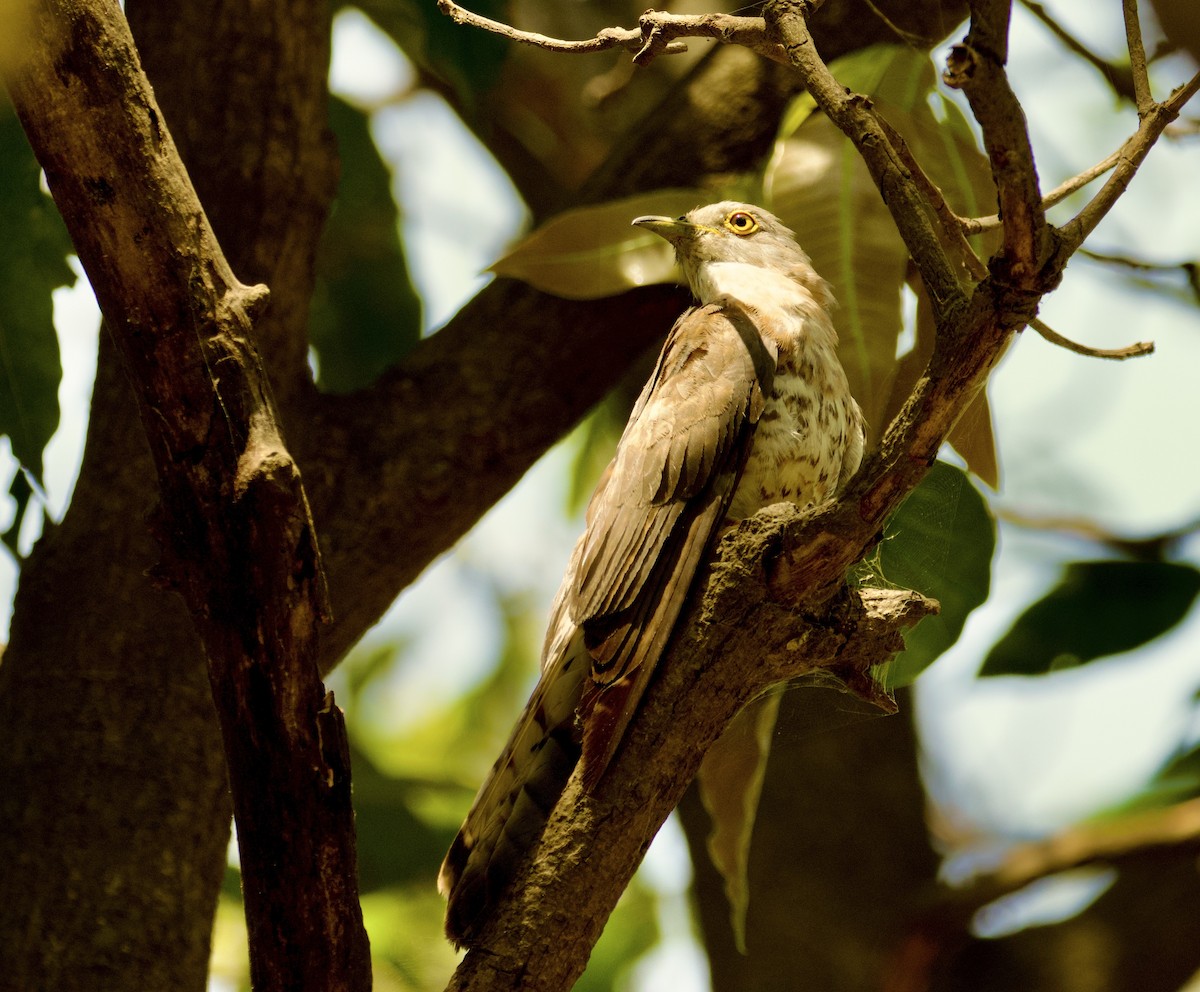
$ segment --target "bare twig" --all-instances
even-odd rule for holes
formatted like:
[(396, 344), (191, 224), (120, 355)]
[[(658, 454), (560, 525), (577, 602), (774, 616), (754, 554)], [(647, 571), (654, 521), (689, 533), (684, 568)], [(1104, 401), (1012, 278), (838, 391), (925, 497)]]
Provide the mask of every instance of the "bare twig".
[(606, 28), (590, 39), (571, 41), (520, 30), (469, 11), (451, 0), (438, 0), (438, 9), (457, 23), (483, 29), (516, 42), (559, 53), (580, 54), (622, 48), (634, 53), (634, 63), (646, 65), (660, 54), (674, 54), (686, 51), (687, 46), (676, 39), (687, 37), (702, 37), (747, 48), (782, 64), (787, 64), (787, 58), (779, 46), (767, 40), (763, 18), (718, 14), (683, 15), (650, 10), (641, 16), (638, 29)]
[(1155, 263), (1118, 254), (1105, 253), (1082, 247), (1079, 253), (1089, 259), (1099, 263), (1113, 265), (1144, 272), (1159, 274), (1182, 273), (1196, 299), (1200, 303), (1200, 263), (1192, 261), (1169, 263)]
[[(1115, 167), (1121, 157), (1121, 150), (1117, 150), (1098, 163), (1065, 181), (1043, 197), (1042, 208), (1046, 211)], [(966, 235), (972, 235), (999, 228), (1002, 222), (998, 214), (984, 217), (968, 219), (959, 217), (958, 221)]]
[(1154, 104), (1148, 75), (1146, 55), (1142, 38), (1137, 5), (1137, 0), (1123, 0), (1122, 5), (1133, 86), (1139, 118), (1143, 118), (1153, 110)]
[(1155, 346), (1153, 342), (1144, 341), (1116, 349), (1102, 349), (1078, 343), (1059, 334), (1039, 319), (1030, 320), (1030, 326), (1047, 341), (1065, 349), (1084, 356), (1113, 360), (1121, 360), (1148, 355), (1154, 352)]

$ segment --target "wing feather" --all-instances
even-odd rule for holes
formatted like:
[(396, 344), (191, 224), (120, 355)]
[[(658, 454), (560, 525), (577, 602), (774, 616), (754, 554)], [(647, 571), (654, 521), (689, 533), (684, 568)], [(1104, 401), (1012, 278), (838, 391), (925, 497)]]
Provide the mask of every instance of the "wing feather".
[(756, 423), (771, 389), (776, 356), (764, 341), (749, 313), (727, 300), (688, 311), (674, 325), (653, 373), (633, 411), (603, 486), (593, 496), (568, 609), (572, 620), (584, 629), (584, 642), (592, 659), (592, 679), (579, 706), (584, 730), (583, 754), (585, 785), (594, 786), (611, 759), (677, 619), (694, 574), (722, 522), (746, 459)]

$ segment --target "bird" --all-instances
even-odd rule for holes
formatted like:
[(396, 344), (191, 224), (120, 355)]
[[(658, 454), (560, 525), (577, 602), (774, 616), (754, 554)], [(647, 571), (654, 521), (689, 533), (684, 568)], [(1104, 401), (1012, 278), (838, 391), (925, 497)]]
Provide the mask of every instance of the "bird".
[(543, 647), (540, 678), (502, 753), (490, 770), (441, 866), (437, 887), (447, 899), (445, 934), (457, 947), (472, 946), (528, 850), (535, 844), (577, 764), (585, 791), (593, 794), (617, 752), (681, 611), (696, 573), (724, 527), (778, 501), (809, 507), (832, 500), (858, 469), (864, 452), (864, 420), (838, 357), (832, 293), (790, 231), (773, 213), (752, 204), (724, 201), (698, 207), (679, 217), (640, 216), (631, 223), (670, 243), (696, 302), (676, 320), (586, 509), (585, 528), (572, 553), (553, 606)]

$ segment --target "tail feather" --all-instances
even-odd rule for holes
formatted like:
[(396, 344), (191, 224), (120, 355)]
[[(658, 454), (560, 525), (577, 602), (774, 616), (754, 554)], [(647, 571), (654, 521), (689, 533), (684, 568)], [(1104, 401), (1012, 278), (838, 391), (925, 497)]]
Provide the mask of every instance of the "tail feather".
[(539, 837), (581, 754), (574, 714), (589, 670), (581, 634), (560, 640), (516, 726), (513, 735), (482, 786), (440, 869), (438, 888), (447, 899), (446, 934), (457, 946), (471, 943), (495, 902), (507, 887), (523, 857)]

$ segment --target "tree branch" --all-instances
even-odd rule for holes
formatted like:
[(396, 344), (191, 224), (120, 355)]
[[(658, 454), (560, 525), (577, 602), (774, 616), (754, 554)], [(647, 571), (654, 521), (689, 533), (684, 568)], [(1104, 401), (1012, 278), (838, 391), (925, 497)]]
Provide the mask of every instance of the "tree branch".
[(687, 46), (676, 40), (683, 37), (702, 37), (747, 48), (774, 61), (787, 65), (787, 59), (781, 48), (766, 39), (762, 19), (718, 13), (683, 15), (649, 9), (640, 17), (638, 29), (606, 28), (590, 39), (571, 41), (520, 30), (469, 11), (452, 0), (437, 0), (438, 9), (459, 24), (482, 29), (516, 42), (563, 54), (586, 54), (620, 47), (632, 52), (636, 64), (645, 65), (661, 54), (677, 54), (687, 50)]
[(1065, 265), (1066, 261), (1082, 244), (1122, 195), (1148, 153), (1167, 126), (1177, 118), (1182, 108), (1200, 89), (1200, 72), (1185, 84), (1179, 87), (1163, 102), (1154, 104), (1140, 119), (1138, 130), (1124, 143), (1118, 153), (1119, 157), (1112, 176), (1085, 207), (1070, 221), (1061, 228), (1056, 264)]
[(1014, 285), (1035, 291), (1051, 249), (1048, 225), (1045, 220), (1035, 162), (1023, 111), (1007, 79), (1004, 67), (1007, 57), (1010, 4), (1007, 0), (973, 0), (971, 26), (967, 38), (952, 49), (943, 78), (950, 87), (962, 89), (982, 130), (984, 147), (993, 173), (1003, 225), (1003, 276)]
[(1142, 38), (1138, 12), (1137, 0), (1121, 0), (1135, 101), (1139, 117), (1142, 118), (1153, 109), (1154, 104), (1149, 81), (1146, 55)]
[(7, 72), (6, 83), (131, 378), (163, 491), (158, 526), (165, 552), (160, 578), (181, 591), (206, 648), (213, 696), (220, 717), (238, 826), (254, 981), (257, 988), (366, 989), (371, 984), (369, 951), (358, 902), (348, 752), (341, 715), (322, 688), (316, 666), (318, 628), (327, 611), (320, 557), (299, 474), (279, 435), (269, 386), (250, 334), (268, 296), (266, 287), (241, 285), (223, 256), (162, 119), (119, 8), (106, 3), (41, 0), (22, 56)]
[(720, 542), (714, 562), (701, 582), (616, 761), (594, 795), (585, 794), (575, 773), (536, 847), (524, 861), (517, 878), (447, 988), (456, 992), (545, 992), (568, 989), (580, 973), (599, 932), (657, 830), (680, 799), (706, 750), (745, 702), (775, 682), (825, 672), (872, 694), (869, 669), (903, 647), (902, 633), (936, 608), (936, 604), (908, 590), (850, 589), (813, 615), (802, 614), (774, 594), (767, 564), (786, 526), (803, 515), (795, 507), (777, 504), (748, 519)]

